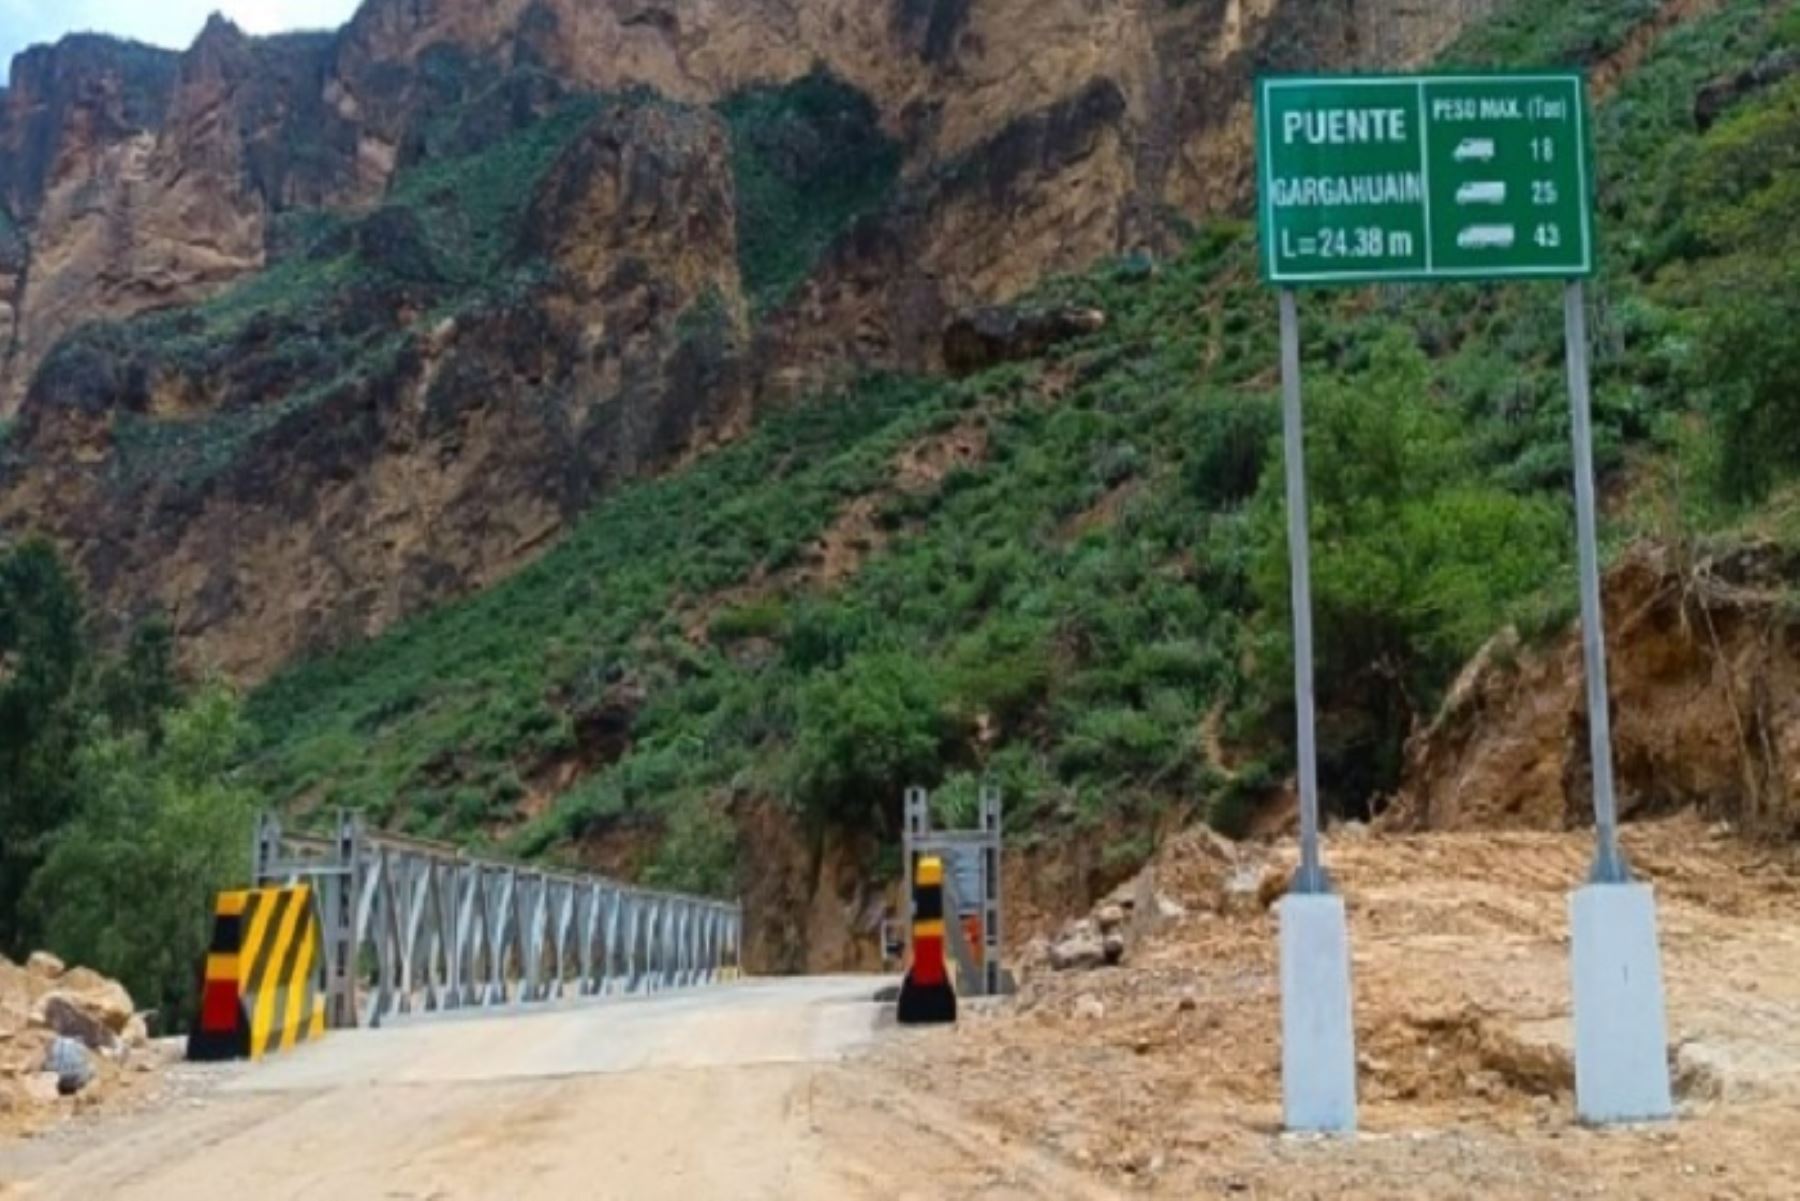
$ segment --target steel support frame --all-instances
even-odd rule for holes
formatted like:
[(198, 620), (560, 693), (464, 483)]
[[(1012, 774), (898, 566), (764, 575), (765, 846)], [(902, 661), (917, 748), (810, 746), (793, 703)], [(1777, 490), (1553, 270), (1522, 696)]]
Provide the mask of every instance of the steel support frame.
[(946, 870), (946, 897), (955, 897), (958, 904), (946, 920), (959, 926), (963, 916), (979, 915), (982, 927), (982, 954), (979, 968), (971, 973), (963, 964), (958, 986), (966, 995), (1001, 995), (1006, 989), (1003, 955), (1003, 892), (1002, 888), (1003, 796), (998, 786), (984, 785), (980, 792), (977, 829), (969, 830), (933, 830), (930, 815), (930, 793), (922, 787), (908, 787), (903, 796), (902, 852), (904, 925), (909, 951), (913, 922), (912, 901), (915, 864), (920, 856), (934, 854), (944, 857), (947, 866), (967, 855), (977, 856), (980, 884), (976, 897), (962, 897), (950, 878), (956, 873)]

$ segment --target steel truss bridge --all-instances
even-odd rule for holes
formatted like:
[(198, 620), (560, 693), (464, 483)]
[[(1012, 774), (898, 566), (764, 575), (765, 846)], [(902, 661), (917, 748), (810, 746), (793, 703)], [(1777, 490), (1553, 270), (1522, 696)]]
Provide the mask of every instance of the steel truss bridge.
[(738, 904), (633, 887), (594, 875), (545, 869), (472, 856), (447, 845), (370, 831), (355, 817), (341, 814), (330, 836), (289, 833), (274, 815), (263, 815), (256, 828), (253, 878), (258, 887), (310, 883), (323, 938), (327, 1020), (332, 1027), (378, 1026), (410, 1014), (548, 1003), (559, 999), (694, 988), (739, 975), (744, 921)]

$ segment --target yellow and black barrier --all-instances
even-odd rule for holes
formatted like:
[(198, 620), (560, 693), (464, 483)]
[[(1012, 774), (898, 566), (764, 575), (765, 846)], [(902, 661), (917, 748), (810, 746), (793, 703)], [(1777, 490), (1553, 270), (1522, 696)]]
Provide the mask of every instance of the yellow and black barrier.
[(322, 1036), (325, 1028), (326, 999), (320, 985), (323, 965), (321, 932), (309, 885), (224, 892), (217, 899), (212, 940), (206, 960), (198, 1018), (188, 1041), (189, 1060), (259, 1059), (272, 1050), (288, 1050), (300, 1042)]
[(930, 1024), (953, 1023), (956, 1019), (958, 1001), (945, 964), (946, 934), (942, 860), (936, 857), (923, 857), (918, 862), (914, 873), (912, 958), (900, 989), (897, 1018), (901, 1024)]

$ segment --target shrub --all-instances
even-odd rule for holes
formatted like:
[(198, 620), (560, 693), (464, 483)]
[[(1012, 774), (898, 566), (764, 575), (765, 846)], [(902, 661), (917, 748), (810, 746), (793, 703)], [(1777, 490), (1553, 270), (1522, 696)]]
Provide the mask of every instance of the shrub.
[(811, 680), (800, 693), (792, 772), (793, 791), (805, 811), (817, 820), (859, 830), (884, 830), (905, 786), (934, 784), (944, 772), (944, 756), (957, 732), (946, 711), (940, 680), (917, 657), (896, 651), (858, 655), (840, 668)]
[(1196, 405), (1184, 431), (1183, 479), (1196, 499), (1207, 508), (1224, 508), (1239, 504), (1253, 496), (1281, 429), (1281, 415), (1270, 394), (1226, 393), (1206, 396)]
[(758, 637), (771, 637), (782, 629), (785, 619), (785, 605), (779, 596), (766, 596), (749, 601), (724, 611), (714, 617), (709, 626), (709, 634), (715, 641), (728, 642)]
[(121, 979), (140, 1005), (162, 1011), (166, 1030), (193, 1011), (195, 973), (210, 938), (211, 901), (218, 890), (239, 883), (256, 800), (231, 773), (246, 732), (235, 697), (215, 686), (167, 716), (158, 745), (142, 733), (97, 738), (76, 759), (75, 785), (79, 800), (75, 815), (53, 838), (46, 861), (33, 877), (26, 903), (37, 913), (47, 944), (64, 956)]
[(880, 204), (899, 175), (900, 150), (881, 130), (879, 112), (867, 96), (820, 69), (787, 85), (744, 89), (721, 103), (718, 109), (731, 130), (733, 167), (737, 190), (739, 259), (745, 285), (758, 312), (780, 305), (831, 242), (858, 216)]

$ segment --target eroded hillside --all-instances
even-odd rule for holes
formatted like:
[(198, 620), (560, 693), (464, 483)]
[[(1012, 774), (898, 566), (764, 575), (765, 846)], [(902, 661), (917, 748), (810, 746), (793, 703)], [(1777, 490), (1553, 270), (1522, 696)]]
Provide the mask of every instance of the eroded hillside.
[(85, 37), (21, 55), (0, 105), (0, 410), (12, 423), (0, 476), (0, 529), (47, 531), (73, 551), (109, 613), (124, 621), (158, 609), (172, 613), (189, 659), (253, 681), (300, 652), (327, 649), (503, 577), (554, 539), (600, 493), (740, 429), (757, 409), (864, 370), (938, 367), (943, 328), (955, 313), (1123, 250), (1178, 246), (1185, 222), (1230, 210), (1247, 198), (1249, 77), (1258, 69), (1410, 62), (1429, 55), (1489, 5), (1243, 3), (758, 0), (754, 3), (370, 0), (342, 32), (255, 40), (217, 18), (185, 55)]

